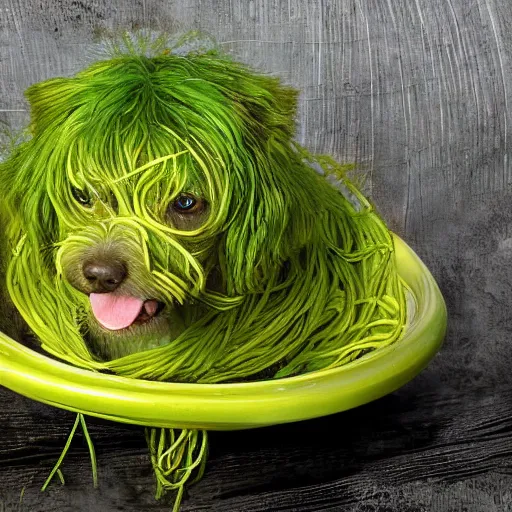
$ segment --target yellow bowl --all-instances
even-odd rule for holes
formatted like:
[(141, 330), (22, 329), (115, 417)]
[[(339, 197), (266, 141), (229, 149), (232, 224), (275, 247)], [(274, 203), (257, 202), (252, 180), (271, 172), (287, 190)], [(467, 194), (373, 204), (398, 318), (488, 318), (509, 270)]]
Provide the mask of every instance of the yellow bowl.
[(403, 337), (392, 345), (372, 352), (353, 362), (337, 368), (309, 373), (296, 377), (247, 383), (225, 384), (188, 384), (146, 381), (102, 374), (76, 368), (41, 355), (23, 346), (0, 332), (0, 384), (32, 399), (57, 407), (115, 421), (146, 426), (226, 430), (253, 428), (308, 419), (347, 410), (379, 398), (399, 388), (418, 374), (439, 349), (445, 333), (447, 316), (444, 301), (435, 280), (415, 253), (400, 238), (394, 236), (399, 273), (408, 287), (407, 325)]

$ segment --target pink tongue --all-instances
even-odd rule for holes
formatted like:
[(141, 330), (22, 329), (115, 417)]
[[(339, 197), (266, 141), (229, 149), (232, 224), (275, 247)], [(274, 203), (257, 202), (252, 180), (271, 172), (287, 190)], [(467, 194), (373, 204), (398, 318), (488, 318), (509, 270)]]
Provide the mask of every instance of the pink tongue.
[(134, 297), (126, 296), (117, 296), (110, 293), (90, 293), (90, 302), (94, 315), (100, 324), (107, 329), (114, 330), (124, 329), (132, 324), (140, 313), (143, 306), (143, 300)]

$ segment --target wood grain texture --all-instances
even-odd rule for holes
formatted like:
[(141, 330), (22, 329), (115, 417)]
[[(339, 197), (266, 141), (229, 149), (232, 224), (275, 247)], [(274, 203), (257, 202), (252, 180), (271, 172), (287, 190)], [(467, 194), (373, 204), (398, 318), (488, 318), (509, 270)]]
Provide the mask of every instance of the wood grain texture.
[[(323, 510), (378, 511), (468, 510), (475, 511), (508, 510), (512, 501), (512, 386), (491, 390), (472, 390), (463, 394), (446, 390), (423, 378), (391, 396), (349, 412), (298, 424), (244, 432), (211, 433), (212, 450), (205, 478), (191, 489), (182, 511), (260, 511)], [(38, 490), (58, 455), (73, 421), (71, 414), (46, 408), (6, 392), (1, 395), (3, 410), (17, 411), (1, 417), (3, 438), (8, 440), (0, 449), (1, 494), (7, 510), (17, 510), (21, 490), (25, 487), (21, 509), (35, 512), (83, 510), (169, 511), (169, 504), (155, 502), (152, 495), (153, 481), (146, 449), (140, 430), (92, 420), (90, 430), (96, 443), (99, 467), (100, 488), (93, 490), (86, 446), (77, 439), (63, 469), (66, 480), (65, 488), (55, 483), (44, 496)]]
[[(69, 75), (87, 64), (96, 36), (104, 31), (142, 27), (159, 30), (196, 29), (212, 34), (224, 49), (240, 59), (297, 87), (301, 91), (296, 138), (314, 151), (328, 153), (344, 161), (356, 161), (365, 174), (367, 190), (389, 224), (412, 245), (434, 273), (447, 300), (450, 316), (449, 333), (443, 350), (422, 376), (392, 396), (354, 411), (306, 423), (251, 432), (212, 434), (212, 455), (204, 480), (192, 489), (183, 511), (345, 510), (354, 511), (512, 511), (512, 356), (510, 308), (512, 297), (512, 170), (509, 157), (511, 143), (512, 11), (508, 0), (61, 0), (0, 0), (0, 130), (21, 128), (28, 118), (22, 92), (29, 84), (57, 75)], [(93, 491), (85, 448), (76, 442), (65, 466), (66, 487), (53, 486), (45, 496), (37, 491), (62, 446), (73, 420), (69, 414), (44, 407), (0, 390), (0, 511), (169, 510), (169, 506), (153, 501), (151, 472), (141, 430), (95, 422), (91, 429), (98, 449), (101, 487)]]

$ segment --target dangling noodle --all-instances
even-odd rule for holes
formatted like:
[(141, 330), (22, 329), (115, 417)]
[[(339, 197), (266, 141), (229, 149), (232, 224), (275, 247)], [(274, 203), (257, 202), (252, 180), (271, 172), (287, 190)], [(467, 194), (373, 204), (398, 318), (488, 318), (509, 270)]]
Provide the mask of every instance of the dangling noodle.
[[(152, 57), (129, 54), (97, 63), (75, 77), (53, 79), (30, 87), (27, 94), (32, 110), (31, 139), (19, 145), (0, 167), (0, 187), (11, 250), (8, 260), (7, 285), (11, 298), (47, 353), (78, 367), (136, 378), (180, 382), (217, 383), (266, 378), (282, 378), (343, 365), (362, 355), (395, 342), (403, 332), (406, 311), (403, 288), (397, 273), (391, 234), (374, 209), (344, 175), (343, 167), (325, 158), (317, 158), (293, 142), (296, 93), (273, 78), (253, 73), (243, 66), (213, 53), (180, 56), (164, 52)], [(124, 240), (128, 258), (141, 263), (150, 277), (148, 285), (159, 291), (167, 304), (195, 308), (200, 314), (191, 313), (189, 325), (182, 333), (157, 347), (105, 362), (94, 357), (85, 340), (88, 297), (71, 287), (63, 277), (66, 257), (114, 237)], [(178, 506), (186, 479), (203, 471), (206, 449), (206, 432), (153, 431), (147, 434), (159, 495), (166, 489), (178, 489)], [(208, 201), (210, 215), (198, 229), (179, 231), (165, 220), (165, 208), (180, 192), (194, 190)], [(88, 190), (96, 200), (95, 208), (85, 208), (73, 198), (73, 189)], [(209, 289), (208, 280), (214, 270), (222, 276), (222, 289)]]

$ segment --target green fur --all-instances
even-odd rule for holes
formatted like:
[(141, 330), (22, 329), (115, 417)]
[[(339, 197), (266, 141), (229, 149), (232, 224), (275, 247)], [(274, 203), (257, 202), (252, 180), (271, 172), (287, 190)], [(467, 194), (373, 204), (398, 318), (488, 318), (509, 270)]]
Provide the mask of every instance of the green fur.
[[(296, 93), (270, 77), (254, 74), (243, 66), (214, 54), (179, 56), (165, 54), (151, 58), (129, 55), (97, 63), (73, 78), (56, 78), (30, 87), (26, 94), (32, 108), (31, 139), (20, 145), (0, 168), (0, 187), (9, 218), (8, 231), (13, 248), (7, 283), (13, 300), (48, 352), (77, 366), (148, 379), (201, 382), (218, 382), (248, 378), (278, 364), (280, 377), (340, 365), (367, 351), (392, 343), (401, 335), (405, 316), (403, 292), (396, 274), (391, 236), (381, 219), (346, 179), (344, 184), (361, 205), (360, 211), (310, 166), (315, 159), (292, 141)], [(88, 305), (87, 297), (68, 285), (62, 277), (62, 256), (111, 237), (122, 239), (147, 270), (146, 284), (169, 303), (206, 305), (203, 316), (193, 322), (175, 339), (163, 346), (110, 361), (95, 361), (81, 335)], [(195, 190), (208, 200), (211, 213), (199, 230), (177, 231), (162, 218), (166, 206), (182, 191)], [(93, 209), (84, 208), (72, 197), (72, 186), (84, 190), (98, 201)], [(214, 266), (221, 271), (223, 292), (207, 290), (207, 278)], [(316, 159), (327, 173), (340, 173), (341, 167)], [(119, 208), (116, 212), (111, 204), (114, 197)]]

